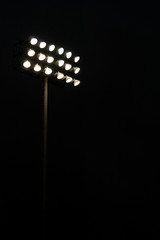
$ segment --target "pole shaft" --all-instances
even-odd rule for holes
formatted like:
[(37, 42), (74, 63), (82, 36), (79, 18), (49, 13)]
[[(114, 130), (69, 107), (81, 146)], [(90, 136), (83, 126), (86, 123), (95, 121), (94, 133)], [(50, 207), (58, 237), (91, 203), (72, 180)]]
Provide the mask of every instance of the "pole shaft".
[(43, 240), (47, 239), (46, 238), (46, 189), (47, 173), (47, 120), (48, 104), (48, 79), (49, 78), (45, 77), (44, 82), (44, 148), (43, 165)]

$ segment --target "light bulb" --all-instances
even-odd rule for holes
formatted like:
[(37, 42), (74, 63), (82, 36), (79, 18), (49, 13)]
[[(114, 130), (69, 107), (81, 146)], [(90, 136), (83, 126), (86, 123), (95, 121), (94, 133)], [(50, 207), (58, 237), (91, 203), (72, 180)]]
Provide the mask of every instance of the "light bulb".
[(71, 64), (65, 64), (65, 70), (69, 70), (73, 67), (72, 66)]
[(28, 51), (28, 56), (33, 57), (35, 55), (35, 51), (31, 49)]
[(33, 45), (36, 45), (38, 41), (36, 38), (32, 38), (30, 42), (32, 46)]
[(77, 63), (80, 59), (79, 55), (78, 57), (77, 55), (74, 59), (74, 62)]
[(37, 72), (39, 72), (41, 69), (40, 65), (36, 64), (34, 67), (34, 70)]
[(57, 79), (63, 79), (64, 78), (64, 74), (59, 72), (57, 74)]
[(47, 62), (50, 63), (52, 63), (54, 60), (54, 58), (50, 56), (47, 57)]
[(39, 48), (45, 48), (46, 47), (46, 43), (45, 42), (41, 42), (39, 46), (41, 47)]
[(55, 45), (50, 45), (49, 47), (49, 51), (52, 51), (50, 52), (54, 51), (55, 47)]
[(75, 67), (74, 70), (75, 75), (76, 74), (79, 73), (80, 69), (79, 67)]
[(72, 54), (72, 52), (68, 52), (67, 51), (66, 56), (67, 59), (71, 58)]
[(52, 69), (47, 67), (46, 69), (45, 67), (45, 73), (46, 75), (50, 75), (52, 73)]
[(46, 57), (44, 54), (40, 53), (38, 59), (41, 61), (43, 61)]
[(31, 64), (28, 60), (24, 62), (23, 65), (26, 69), (27, 68), (31, 67)]
[(66, 83), (69, 83), (73, 81), (72, 77), (68, 76), (66, 76)]
[(61, 67), (64, 65), (64, 60), (58, 60), (58, 66)]
[(74, 80), (74, 86), (78, 86), (80, 83), (80, 81), (78, 80)]
[(61, 55), (64, 53), (64, 49), (63, 48), (59, 48), (58, 50), (58, 54)]

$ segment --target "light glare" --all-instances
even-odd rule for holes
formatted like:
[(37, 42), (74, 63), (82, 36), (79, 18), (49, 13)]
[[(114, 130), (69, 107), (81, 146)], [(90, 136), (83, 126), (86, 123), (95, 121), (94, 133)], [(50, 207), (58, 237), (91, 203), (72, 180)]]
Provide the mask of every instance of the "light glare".
[(63, 79), (64, 78), (64, 74), (59, 72), (57, 74), (57, 79)]
[(34, 70), (37, 72), (39, 72), (41, 69), (40, 65), (36, 64), (34, 67)]
[(77, 63), (80, 59), (79, 55), (78, 57), (77, 55), (74, 59), (74, 62)]
[(35, 55), (35, 51), (31, 49), (28, 51), (28, 56), (33, 57)]
[(78, 86), (80, 83), (80, 81), (78, 80), (74, 80), (74, 86)]
[(46, 57), (44, 54), (40, 53), (38, 59), (41, 61), (43, 61)]
[(80, 69), (79, 67), (75, 67), (74, 70), (75, 75), (76, 74), (79, 73)]
[(49, 51), (52, 51), (50, 52), (54, 51), (55, 47), (55, 45), (50, 45), (49, 47)]
[(47, 57), (47, 62), (50, 63), (52, 63), (54, 60), (54, 58), (50, 56)]
[(36, 45), (38, 41), (36, 38), (32, 38), (30, 42), (32, 46), (33, 45)]
[(65, 70), (69, 70), (73, 67), (72, 66), (71, 64), (65, 64)]
[(45, 73), (46, 75), (50, 75), (52, 73), (52, 69), (47, 67), (46, 69), (45, 67)]
[(45, 42), (41, 42), (39, 46), (41, 47), (39, 48), (45, 48), (46, 47), (46, 43)]
[(23, 65), (26, 69), (27, 68), (31, 67), (31, 64), (28, 60), (24, 62)]
[(71, 58), (72, 54), (72, 52), (68, 52), (67, 51), (66, 56), (67, 59)]
[(64, 49), (63, 48), (59, 48), (58, 50), (58, 54), (61, 55), (64, 53)]

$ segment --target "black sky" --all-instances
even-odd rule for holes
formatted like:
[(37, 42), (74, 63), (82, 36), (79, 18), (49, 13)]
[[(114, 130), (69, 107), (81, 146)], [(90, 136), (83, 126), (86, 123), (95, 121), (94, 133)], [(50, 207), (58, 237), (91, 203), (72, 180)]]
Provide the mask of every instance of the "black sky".
[(48, 42), (56, 42), (81, 56), (81, 86), (75, 89), (59, 88), (49, 83), (48, 128), (47, 207), (47, 229), (48, 239), (116, 239), (144, 239), (148, 236), (158, 240), (160, 235), (159, 222), (159, 189), (160, 185), (159, 174), (159, 117), (160, 93), (159, 72), (160, 38), (158, 6), (148, 3), (143, 4), (121, 3), (110, 1), (106, 3), (97, 1), (92, 2), (50, 1), (41, 2), (35, 1), (18, 2), (12, 1), (6, 1), (2, 3), (1, 14), (1, 121), (1, 165), (0, 169), (1, 183), (1, 218), (3, 222), (1, 234), (3, 239), (14, 237), (21, 239), (41, 239), (42, 175), (43, 140), (43, 82), (14, 70), (12, 52), (13, 44), (19, 40), (34, 36)]

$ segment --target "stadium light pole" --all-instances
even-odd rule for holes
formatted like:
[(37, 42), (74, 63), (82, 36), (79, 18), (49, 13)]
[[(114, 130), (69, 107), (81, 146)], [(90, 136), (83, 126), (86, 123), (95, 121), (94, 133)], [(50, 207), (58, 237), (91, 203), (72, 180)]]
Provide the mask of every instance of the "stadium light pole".
[(73, 56), (72, 51), (66, 51), (61, 47), (57, 47), (53, 44), (47, 44), (46, 42), (38, 40), (37, 38), (33, 37), (27, 40), (21, 41), (14, 45), (14, 67), (18, 70), (22, 71), (35, 77), (44, 80), (44, 106), (43, 111), (44, 117), (43, 122), (44, 120), (43, 139), (44, 137), (43, 144), (44, 144), (43, 149), (43, 187), (42, 185), (43, 199), (42, 207), (43, 213), (43, 240), (47, 239), (46, 238), (46, 195), (47, 173), (47, 128), (48, 106), (48, 80), (56, 85), (63, 86), (68, 86), (68, 85), (76, 87), (80, 84), (80, 80), (76, 78), (77, 74), (80, 72), (80, 68), (78, 65), (80, 58), (79, 56)]

